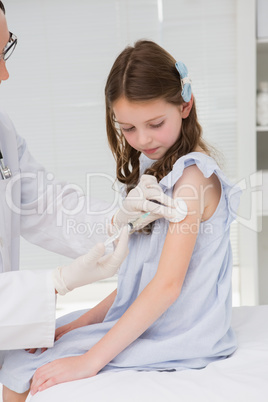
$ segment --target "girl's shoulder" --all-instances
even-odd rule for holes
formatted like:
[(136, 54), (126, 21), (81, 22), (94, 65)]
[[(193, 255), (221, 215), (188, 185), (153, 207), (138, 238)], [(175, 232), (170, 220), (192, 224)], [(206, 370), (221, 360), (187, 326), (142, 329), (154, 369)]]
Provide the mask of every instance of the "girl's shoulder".
[(200, 215), (201, 221), (205, 221), (211, 218), (218, 206), (221, 198), (222, 189), (221, 184), (216, 174), (214, 173), (207, 177), (203, 173), (197, 166), (196, 164), (191, 164), (184, 169), (181, 176), (177, 181), (174, 187), (173, 193), (173, 197), (181, 197), (186, 200), (189, 209), (189, 208), (200, 211)]
[(187, 189), (186, 193), (191, 194), (200, 198), (201, 195), (203, 198), (205, 209), (203, 219), (208, 219), (217, 206), (221, 198), (225, 198), (227, 202), (227, 207), (230, 213), (231, 212), (233, 217), (236, 216), (236, 212), (240, 201), (241, 189), (230, 181), (218, 165), (215, 159), (203, 152), (195, 151), (181, 157), (175, 162), (172, 169), (159, 183), (165, 193), (172, 194), (175, 184), (177, 189), (180, 185), (183, 189)]
[(205, 221), (211, 218), (215, 212), (219, 204), (221, 199), (222, 189), (221, 183), (215, 172), (210, 177), (205, 177), (199, 168), (194, 164), (185, 168), (181, 176), (176, 183), (174, 187), (174, 194), (179, 197), (185, 198), (185, 196), (187, 200), (192, 200), (198, 203), (202, 216), (200, 221)]

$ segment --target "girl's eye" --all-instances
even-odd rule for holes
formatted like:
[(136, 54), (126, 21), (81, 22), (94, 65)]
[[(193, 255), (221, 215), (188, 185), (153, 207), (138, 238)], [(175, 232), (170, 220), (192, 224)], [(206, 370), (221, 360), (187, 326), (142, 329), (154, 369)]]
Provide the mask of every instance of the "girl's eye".
[(125, 128), (121, 127), (121, 130), (124, 132), (130, 132), (134, 130), (135, 128), (136, 127)]
[(159, 123), (154, 125), (152, 123), (151, 127), (153, 128), (157, 128), (161, 127), (164, 123), (164, 120)]

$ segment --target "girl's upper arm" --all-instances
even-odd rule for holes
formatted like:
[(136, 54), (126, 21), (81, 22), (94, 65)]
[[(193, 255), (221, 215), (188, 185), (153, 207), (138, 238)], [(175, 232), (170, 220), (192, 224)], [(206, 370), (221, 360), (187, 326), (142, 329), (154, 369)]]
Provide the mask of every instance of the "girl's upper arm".
[(204, 189), (209, 183), (209, 179), (206, 179), (195, 164), (185, 169), (182, 176), (177, 182), (174, 188), (173, 194), (173, 198), (181, 197), (187, 203), (187, 215), (184, 220), (179, 223), (170, 223), (160, 259), (158, 268), (155, 279), (160, 279), (164, 286), (174, 290), (176, 297), (178, 297), (187, 271), (194, 248), (202, 217), (206, 204), (206, 199), (204, 199)]

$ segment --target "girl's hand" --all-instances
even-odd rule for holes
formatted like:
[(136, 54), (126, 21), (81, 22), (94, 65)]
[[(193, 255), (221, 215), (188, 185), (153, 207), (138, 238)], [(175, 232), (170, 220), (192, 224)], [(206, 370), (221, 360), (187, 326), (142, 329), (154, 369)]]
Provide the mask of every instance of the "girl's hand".
[[(39, 348), (33, 348), (29, 349), (25, 349), (25, 351), (27, 351), (29, 353), (34, 354), (37, 350)], [(46, 348), (41, 348), (41, 353), (42, 353), (48, 349)]]
[(48, 388), (57, 384), (80, 379), (87, 378), (91, 377), (97, 374), (93, 367), (92, 362), (90, 362), (86, 355), (80, 355), (82, 356), (77, 356), (59, 359), (49, 363), (37, 369), (33, 377), (30, 392), (33, 395), (38, 392), (42, 391)]
[(84, 325), (79, 324), (78, 319), (67, 324), (57, 328), (55, 332), (55, 341), (59, 340), (63, 335), (73, 330), (82, 326)]
[[(83, 326), (88, 325), (81, 320), (81, 321), (78, 319), (69, 323), (57, 328), (55, 332), (55, 341), (59, 340), (63, 335), (77, 328), (79, 328)], [(24, 349), (28, 352), (32, 354), (34, 354), (37, 350), (37, 348), (32, 348), (30, 349)], [(46, 348), (41, 348), (41, 353), (45, 352), (48, 349)]]

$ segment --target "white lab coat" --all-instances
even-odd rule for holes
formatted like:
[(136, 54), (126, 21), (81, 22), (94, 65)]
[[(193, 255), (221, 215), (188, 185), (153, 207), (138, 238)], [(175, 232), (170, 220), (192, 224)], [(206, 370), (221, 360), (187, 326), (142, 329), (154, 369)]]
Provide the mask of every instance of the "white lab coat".
[[(55, 322), (55, 292), (51, 277), (51, 271), (19, 271), (19, 243), (21, 235), (31, 242), (49, 250), (74, 258), (87, 252), (96, 242), (105, 240), (106, 236), (104, 229), (113, 212), (109, 205), (104, 202), (90, 200), (91, 210), (96, 210), (97, 205), (99, 214), (91, 215), (83, 194), (70, 188), (66, 190), (65, 183), (53, 182), (47, 179), (47, 173), (43, 167), (34, 160), (28, 150), (24, 139), (18, 136), (12, 123), (6, 114), (0, 111), (0, 146), (4, 159), (5, 164), (11, 169), (12, 177), (6, 180), (0, 179), (0, 273), (0, 346), (0, 350), (33, 347), (47, 347), (52, 346), (54, 338)], [(67, 233), (66, 228), (67, 223), (70, 218), (78, 223), (87, 221), (93, 233), (80, 234), (74, 231)], [(74, 216), (61, 214), (61, 203), (62, 199), (64, 203), (64, 208), (72, 211), (79, 203), (81, 211)], [(94, 233), (94, 227), (98, 228), (98, 232)]]

